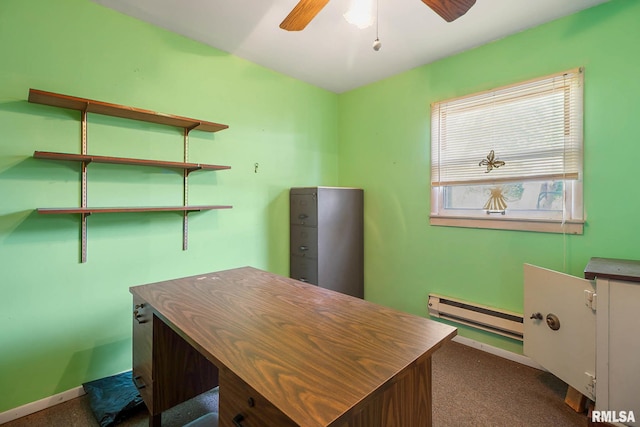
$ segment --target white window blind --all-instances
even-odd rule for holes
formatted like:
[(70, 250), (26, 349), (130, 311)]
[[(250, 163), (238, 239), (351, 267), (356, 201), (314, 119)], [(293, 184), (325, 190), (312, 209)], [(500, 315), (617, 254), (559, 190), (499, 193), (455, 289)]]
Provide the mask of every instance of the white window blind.
[(494, 184), (516, 181), (571, 180), (581, 179), (583, 151), (582, 135), (583, 99), (583, 70), (580, 68), (519, 84), (432, 104), (432, 148), (431, 179), (433, 187), (461, 185)]

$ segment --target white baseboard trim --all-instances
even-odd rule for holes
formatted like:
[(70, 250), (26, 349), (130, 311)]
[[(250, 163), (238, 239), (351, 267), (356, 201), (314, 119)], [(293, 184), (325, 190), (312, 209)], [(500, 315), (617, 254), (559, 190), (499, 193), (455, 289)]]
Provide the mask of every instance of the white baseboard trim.
[(4, 424), (17, 419), (51, 407), (56, 405), (73, 399), (81, 396), (85, 394), (85, 392), (82, 386), (77, 387), (57, 394), (34, 402), (29, 403), (13, 409), (0, 413), (0, 425)]
[(518, 354), (492, 346), (464, 337), (457, 335), (452, 340), (456, 342), (498, 356), (539, 370), (546, 371), (543, 367), (528, 357), (523, 355)]

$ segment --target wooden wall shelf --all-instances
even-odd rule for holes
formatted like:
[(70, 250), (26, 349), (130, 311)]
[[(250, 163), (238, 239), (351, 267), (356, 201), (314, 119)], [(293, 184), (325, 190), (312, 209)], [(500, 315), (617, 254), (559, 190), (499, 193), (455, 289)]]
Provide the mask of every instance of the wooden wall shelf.
[(89, 215), (95, 213), (121, 213), (144, 212), (191, 212), (221, 209), (231, 209), (233, 206), (225, 205), (195, 205), (193, 206), (175, 206), (153, 207), (100, 207), (78, 208), (74, 207), (70, 208), (41, 208), (37, 209), (38, 213), (43, 214), (82, 214)]
[(76, 110), (116, 117), (142, 121), (182, 128), (189, 130), (197, 130), (207, 132), (216, 132), (221, 130), (228, 129), (228, 125), (162, 113), (131, 107), (61, 94), (34, 89), (30, 89), (28, 98), (29, 102)]
[[(29, 89), (28, 102), (81, 111), (81, 154), (41, 151), (35, 151), (33, 157), (39, 159), (72, 161), (81, 162), (81, 206), (69, 208), (37, 208), (38, 214), (81, 214), (81, 262), (86, 262), (87, 254), (87, 216), (96, 213), (164, 212), (181, 212), (183, 216), (183, 251), (188, 248), (188, 216), (189, 212), (219, 209), (229, 209), (233, 206), (223, 205), (203, 205), (193, 206), (188, 204), (188, 176), (190, 172), (201, 170), (221, 170), (230, 169), (230, 166), (188, 162), (188, 136), (190, 131), (195, 130), (207, 132), (217, 132), (228, 128), (227, 125), (212, 122), (156, 112), (142, 109), (34, 89)], [(88, 186), (87, 181), (87, 165), (92, 162), (99, 163), (159, 167), (183, 170), (183, 206), (147, 207), (87, 207)], [(87, 151), (87, 113), (92, 113), (182, 128), (184, 141), (184, 162), (158, 160), (89, 155)]]
[(230, 166), (194, 163), (141, 159), (128, 158), (104, 156), (87, 155), (55, 152), (35, 151), (33, 157), (41, 159), (76, 161), (89, 163), (91, 162), (98, 163), (148, 166), (181, 169), (189, 171), (202, 170), (223, 170), (230, 169)]

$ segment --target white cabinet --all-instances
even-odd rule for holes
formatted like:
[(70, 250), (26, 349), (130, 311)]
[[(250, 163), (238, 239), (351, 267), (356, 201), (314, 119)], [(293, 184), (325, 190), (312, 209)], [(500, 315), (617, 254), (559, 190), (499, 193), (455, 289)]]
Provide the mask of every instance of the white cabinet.
[(625, 423), (630, 426), (640, 426), (640, 340), (640, 261), (618, 260), (593, 257), (585, 269), (585, 279), (580, 278), (526, 264), (524, 268), (524, 353), (571, 386), (595, 402), (595, 410), (629, 414), (632, 410), (637, 421)]

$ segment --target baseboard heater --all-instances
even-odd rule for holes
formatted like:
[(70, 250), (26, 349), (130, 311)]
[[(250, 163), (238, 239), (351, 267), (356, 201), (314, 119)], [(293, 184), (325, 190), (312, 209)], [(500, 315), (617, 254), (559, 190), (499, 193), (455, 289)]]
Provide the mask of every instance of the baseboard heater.
[(522, 314), (517, 313), (473, 303), (435, 294), (429, 294), (428, 307), (428, 312), (430, 316), (449, 320), (522, 341), (523, 339), (523, 318)]

